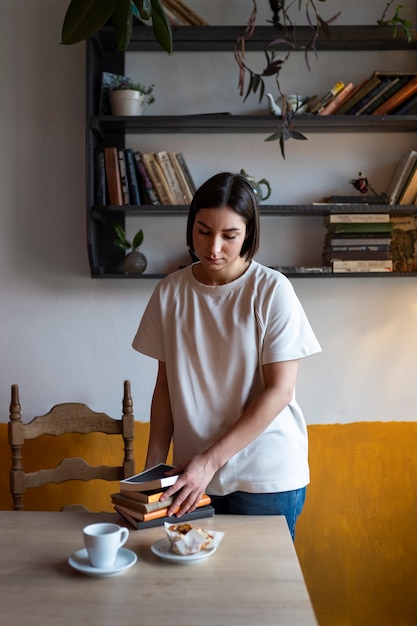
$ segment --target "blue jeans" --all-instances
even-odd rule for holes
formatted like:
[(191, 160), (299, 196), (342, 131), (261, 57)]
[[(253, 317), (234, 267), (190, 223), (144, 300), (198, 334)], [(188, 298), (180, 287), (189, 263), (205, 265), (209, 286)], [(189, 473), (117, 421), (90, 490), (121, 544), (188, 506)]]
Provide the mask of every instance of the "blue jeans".
[(235, 492), (222, 496), (210, 495), (216, 514), (253, 515), (285, 515), (293, 541), (295, 536), (295, 527), (297, 519), (301, 512), (305, 501), (306, 491), (306, 487), (298, 489), (284, 492), (270, 493), (251, 493), (240, 491)]

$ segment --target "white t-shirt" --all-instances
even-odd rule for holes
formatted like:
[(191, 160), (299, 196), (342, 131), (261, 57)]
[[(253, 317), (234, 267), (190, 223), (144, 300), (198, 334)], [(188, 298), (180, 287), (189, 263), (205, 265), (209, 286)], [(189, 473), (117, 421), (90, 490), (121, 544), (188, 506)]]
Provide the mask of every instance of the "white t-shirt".
[[(158, 284), (146, 308), (133, 343), (135, 349), (166, 364), (174, 431), (173, 446), (175, 464), (185, 461), (213, 443), (239, 419), (244, 409), (263, 388), (262, 364), (299, 359), (321, 351), (320, 346), (289, 280), (278, 272), (252, 261), (246, 272), (236, 280), (221, 286), (204, 286), (194, 278), (191, 265), (170, 275)], [(281, 492), (304, 487), (309, 481), (307, 428), (301, 410), (294, 398), (257, 439), (233, 456), (214, 476), (207, 489), (212, 495), (223, 495), (236, 491), (258, 493)]]

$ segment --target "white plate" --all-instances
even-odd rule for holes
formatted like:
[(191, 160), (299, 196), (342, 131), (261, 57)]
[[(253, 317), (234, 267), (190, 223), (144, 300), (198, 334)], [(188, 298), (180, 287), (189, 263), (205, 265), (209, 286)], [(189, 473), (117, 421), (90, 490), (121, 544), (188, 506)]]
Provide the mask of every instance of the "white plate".
[(203, 550), (194, 554), (186, 555), (179, 555), (172, 552), (169, 540), (167, 538), (163, 538), (151, 545), (151, 549), (154, 554), (163, 559), (180, 564), (188, 564), (205, 559), (211, 555), (216, 551), (216, 547), (213, 547), (208, 550)]
[(100, 568), (92, 567), (89, 562), (87, 550), (86, 549), (82, 549), (76, 552), (68, 559), (68, 563), (75, 569), (87, 575), (95, 577), (107, 577), (116, 575), (121, 573), (135, 564), (137, 560), (137, 555), (130, 550), (124, 548), (120, 548), (117, 555), (114, 565), (110, 568)]

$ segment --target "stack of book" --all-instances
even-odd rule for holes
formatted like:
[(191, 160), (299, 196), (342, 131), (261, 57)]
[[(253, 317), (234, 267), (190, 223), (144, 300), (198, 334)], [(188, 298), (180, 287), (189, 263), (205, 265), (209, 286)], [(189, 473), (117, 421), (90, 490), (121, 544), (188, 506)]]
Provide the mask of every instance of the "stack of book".
[(131, 148), (119, 149), (113, 146), (96, 149), (95, 194), (95, 206), (120, 205), (189, 205), (196, 189), (192, 176), (182, 153), (164, 151), (145, 153)]
[(346, 83), (338, 82), (310, 112), (322, 115), (385, 115), (389, 114), (402, 115), (412, 112), (413, 108), (417, 106), (417, 73), (390, 71), (375, 71), (356, 86), (351, 82)]
[(196, 509), (179, 517), (175, 516), (168, 516), (168, 510), (173, 500), (172, 496), (163, 501), (159, 500), (166, 489), (177, 481), (179, 475), (165, 476), (166, 472), (173, 469), (172, 465), (160, 464), (131, 477), (120, 481), (120, 491), (111, 495), (111, 500), (115, 509), (137, 529), (163, 525), (165, 521), (170, 523), (214, 516), (214, 508), (210, 505), (211, 499), (204, 493)]
[(324, 221), (327, 231), (323, 253), (323, 262), (331, 266), (334, 273), (351, 272), (391, 272), (393, 268), (391, 252), (391, 239), (393, 226), (389, 213), (338, 214), (335, 213), (325, 216)]

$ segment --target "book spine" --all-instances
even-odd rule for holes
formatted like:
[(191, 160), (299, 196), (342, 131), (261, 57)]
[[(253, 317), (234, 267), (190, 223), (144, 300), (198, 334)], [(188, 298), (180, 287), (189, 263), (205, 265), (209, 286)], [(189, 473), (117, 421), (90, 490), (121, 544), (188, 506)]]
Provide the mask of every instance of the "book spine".
[(415, 165), (413, 170), (403, 188), (400, 194), (398, 201), (399, 205), (406, 205), (415, 204), (416, 199), (417, 195), (417, 166)]
[(119, 167), (118, 152), (116, 147), (105, 147), (104, 150), (106, 173), (107, 186), (110, 205), (123, 205), (123, 198)]
[(119, 169), (120, 173), (120, 177), (122, 190), (123, 200), (123, 204), (126, 205), (130, 204), (130, 200), (128, 184), (127, 178), (126, 169), (125, 155), (123, 150), (118, 150)]
[(180, 185), (178, 180), (174, 169), (169, 158), (167, 151), (160, 151), (156, 153), (156, 157), (160, 165), (170, 189), (171, 193), (173, 197), (173, 204), (184, 205), (184, 196)]
[(161, 204), (166, 205), (175, 204), (170, 192), (169, 188), (159, 164), (153, 153), (143, 153), (142, 158), (143, 162), (156, 191)]
[(138, 182), (137, 177), (135, 160), (134, 155), (132, 149), (129, 148), (124, 150), (125, 154), (126, 169), (129, 192), (130, 199), (130, 203), (134, 205), (141, 205), (141, 200)]
[(341, 272), (339, 273), (372, 272), (392, 272), (393, 265), (391, 260), (370, 260), (344, 261), (340, 261), (333, 261), (332, 266), (335, 273)]
[(175, 10), (175, 12), (188, 21), (190, 25), (201, 26), (205, 26), (209, 24), (198, 14), (194, 11), (186, 4), (180, 0), (164, 0), (167, 5), (171, 10)]
[(408, 155), (406, 154), (400, 161), (390, 182), (387, 192), (388, 200), (389, 204), (396, 204), (403, 188), (412, 170), (417, 159), (417, 151), (412, 150)]
[(112, 494), (111, 499), (112, 503), (127, 507), (140, 512), (144, 514), (147, 513), (169, 507), (172, 502), (174, 498), (172, 497), (168, 498), (162, 502), (158, 500), (159, 501), (144, 503), (146, 502), (140, 502), (132, 498), (118, 494)]
[(176, 156), (179, 164), (182, 170), (188, 185), (192, 194), (193, 195), (194, 195), (196, 191), (196, 187), (190, 171), (186, 162), (184, 155), (180, 152), (175, 154), (177, 155)]
[[(168, 511), (169, 507), (167, 507), (157, 510), (152, 511), (143, 515), (143, 521), (148, 521), (161, 518), (167, 516)], [(203, 506), (209, 505), (212, 501), (208, 495), (203, 495), (198, 504), (197, 509)]]
[(392, 113), (396, 115), (406, 115), (412, 109), (417, 106), (417, 92), (416, 94), (407, 100), (400, 106), (393, 111)]
[(215, 512), (214, 508), (210, 504), (196, 509), (190, 513), (186, 513), (180, 517), (172, 516), (159, 518), (154, 520), (144, 521), (138, 521), (126, 512), (122, 510), (122, 507), (115, 506), (114, 509), (132, 524), (135, 529), (138, 530), (155, 527), (163, 526), (165, 522), (170, 523), (177, 523), (214, 516)]
[(371, 214), (362, 213), (358, 214), (332, 214), (325, 216), (324, 221), (325, 224), (336, 223), (385, 223), (390, 221), (390, 217), (389, 213), (379, 213)]
[(392, 222), (382, 223), (368, 223), (364, 222), (362, 223), (356, 222), (358, 223), (343, 223), (333, 224), (329, 226), (330, 232), (339, 233), (348, 232), (346, 233), (366, 232), (364, 233), (375, 232), (392, 232)]
[(160, 203), (158, 196), (142, 160), (142, 155), (140, 151), (134, 151), (135, 160), (141, 188), (144, 193), (142, 194), (145, 196), (144, 201), (146, 204), (159, 205)]
[(334, 114), (338, 112), (338, 110), (351, 94), (354, 89), (354, 84), (350, 81), (332, 100), (319, 111), (318, 115), (329, 115)]
[(373, 98), (379, 94), (382, 88), (386, 86), (387, 78), (383, 82), (379, 77), (377, 84), (354, 105), (349, 111), (349, 115), (359, 115), (373, 99)]
[(184, 200), (184, 203), (187, 204), (191, 203), (193, 195), (185, 177), (182, 169), (178, 161), (177, 156), (175, 152), (169, 152), (168, 155), (175, 171), (178, 180), (181, 187)]
[(96, 149), (95, 158), (95, 197), (94, 201), (97, 206), (104, 206), (107, 204), (106, 183), (105, 162), (103, 148)]
[(320, 112), (327, 104), (331, 102), (336, 95), (341, 92), (344, 87), (345, 86), (343, 82), (339, 81), (311, 108), (311, 113), (316, 114), (320, 113)]
[(380, 81), (377, 75), (375, 73), (370, 77), (368, 78), (360, 88), (352, 94), (352, 95), (342, 107), (340, 113), (350, 115), (352, 108), (370, 92)]
[(408, 99), (412, 97), (417, 91), (417, 76), (415, 76), (410, 80), (398, 91), (376, 109), (373, 111), (372, 115), (383, 115), (388, 114), (403, 103)]
[(366, 114), (371, 114), (381, 105), (406, 84), (409, 79), (403, 76), (403, 77), (397, 79), (392, 81), (392, 83), (389, 87), (385, 92), (381, 94), (371, 103), (368, 106), (364, 112)]

